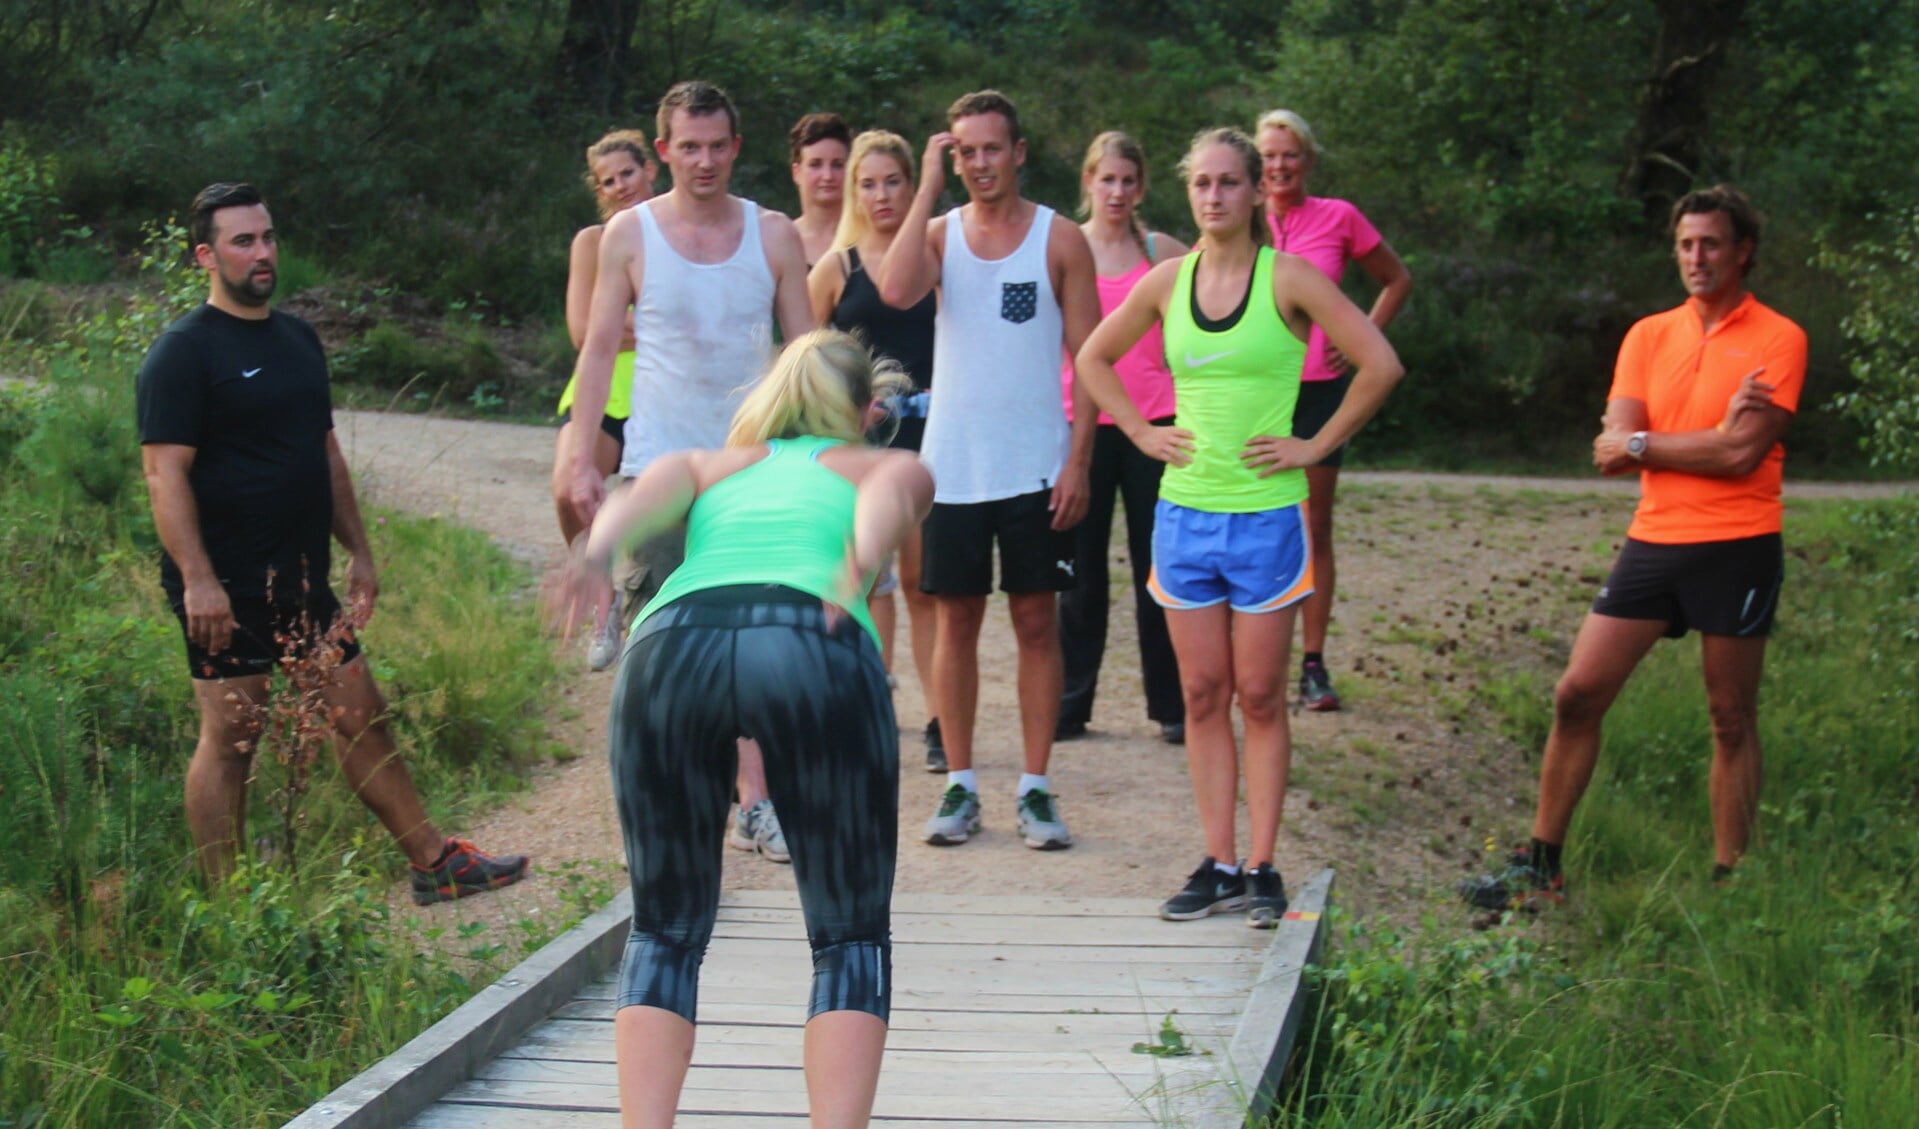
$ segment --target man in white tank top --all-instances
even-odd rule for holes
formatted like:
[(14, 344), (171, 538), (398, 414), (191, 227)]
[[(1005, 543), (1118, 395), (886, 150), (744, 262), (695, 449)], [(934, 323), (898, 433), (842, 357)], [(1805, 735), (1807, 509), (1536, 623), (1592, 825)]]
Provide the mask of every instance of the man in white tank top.
[[(740, 148), (737, 111), (725, 93), (710, 83), (691, 81), (676, 84), (659, 103), (655, 147), (672, 176), (672, 190), (609, 220), (602, 239), (589, 325), (577, 366), (575, 413), (603, 412), (627, 310), (632, 307), (635, 357), (632, 412), (627, 423), (621, 473), (631, 478), (660, 455), (676, 450), (722, 447), (741, 393), (761, 375), (771, 353), (771, 318), (776, 317), (787, 341), (815, 328), (805, 288), (806, 268), (798, 232), (787, 217), (729, 194), (730, 175)], [(758, 745), (746, 740), (740, 746), (739, 809), (728, 842), (784, 863), (788, 855), (768, 798)], [(680, 562), (684, 530), (673, 530), (640, 546), (631, 608), (637, 611)], [(573, 451), (572, 503), (582, 523), (589, 526), (604, 498), (604, 484), (586, 442)]]
[[(938, 623), (933, 692), (950, 771), (947, 788), (922, 837), (935, 845), (961, 844), (981, 823), (972, 747), (978, 694), (978, 639), (991, 586), (995, 542), (1018, 647), (1018, 683), (1024, 763), (1016, 804), (1021, 839), (1035, 849), (1060, 849), (1072, 843), (1046, 779), (1063, 681), (1055, 595), (1075, 584), (1072, 527), (1083, 517), (1096, 411), (1082, 390), (1075, 389), (1075, 424), (1068, 426), (1057, 388), (1061, 348), (1071, 357), (1100, 319), (1092, 253), (1078, 226), (1019, 195), (1017, 176), (1026, 152), (1013, 104), (994, 90), (964, 95), (948, 109), (949, 130), (928, 140), (917, 197), (875, 278), (887, 304), (907, 308), (938, 284), (942, 297), (936, 326), (933, 393), (921, 455), (936, 478), (936, 501), (924, 527), (922, 587), (937, 598)], [(932, 211), (945, 185), (944, 161), (950, 149), (970, 202), (934, 221)]]

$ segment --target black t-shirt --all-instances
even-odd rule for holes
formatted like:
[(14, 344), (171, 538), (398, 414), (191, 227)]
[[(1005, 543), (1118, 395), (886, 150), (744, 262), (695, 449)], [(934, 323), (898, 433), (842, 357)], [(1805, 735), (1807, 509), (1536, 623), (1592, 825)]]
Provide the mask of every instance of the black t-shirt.
[[(137, 378), (137, 412), (141, 443), (180, 444), (197, 449), (188, 479), (198, 511), (200, 535), (217, 575), (230, 596), (266, 596), (269, 570), (276, 598), (298, 598), (302, 578), (311, 578), (316, 589), (327, 582), (333, 495), (325, 442), (333, 424), (325, 353), (313, 328), (296, 316), (275, 311), (265, 320), (242, 319), (204, 304), (170, 326), (149, 351)], [(160, 581), (169, 595), (178, 598), (185, 587), (176, 564), (163, 551)]]

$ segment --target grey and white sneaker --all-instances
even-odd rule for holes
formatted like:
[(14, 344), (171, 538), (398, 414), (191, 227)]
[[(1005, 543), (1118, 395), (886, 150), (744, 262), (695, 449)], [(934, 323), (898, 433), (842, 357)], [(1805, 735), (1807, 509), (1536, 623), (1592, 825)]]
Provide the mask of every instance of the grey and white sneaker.
[(1245, 871), (1248, 915), (1247, 924), (1255, 929), (1272, 929), (1277, 927), (1289, 905), (1282, 877), (1270, 863), (1264, 863)]
[(981, 828), (981, 808), (979, 794), (957, 783), (949, 786), (942, 796), (939, 808), (925, 826), (923, 838), (926, 843), (940, 846), (961, 844)]
[(604, 626), (594, 633), (589, 643), (588, 656), (590, 670), (597, 672), (606, 670), (617, 662), (622, 648), (623, 625), (621, 616), (623, 601), (623, 592), (615, 588)]
[(778, 818), (771, 801), (764, 799), (749, 807), (738, 808), (727, 839), (729, 845), (741, 850), (755, 851), (770, 862), (789, 863), (791, 858)]
[(1215, 913), (1237, 911), (1245, 908), (1247, 901), (1247, 884), (1244, 868), (1238, 873), (1230, 875), (1218, 869), (1213, 857), (1205, 857), (1182, 889), (1162, 905), (1159, 912), (1163, 919), (1171, 921), (1195, 920)]
[(1034, 788), (1018, 798), (1018, 826), (1023, 842), (1030, 848), (1038, 850), (1055, 850), (1072, 846), (1072, 839), (1058, 811), (1056, 797), (1044, 789)]

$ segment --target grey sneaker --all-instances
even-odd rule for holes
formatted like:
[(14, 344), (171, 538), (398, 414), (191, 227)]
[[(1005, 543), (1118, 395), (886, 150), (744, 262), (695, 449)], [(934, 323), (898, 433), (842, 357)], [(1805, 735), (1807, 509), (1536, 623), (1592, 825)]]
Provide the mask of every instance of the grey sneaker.
[(952, 784), (943, 793), (938, 811), (926, 824), (923, 834), (924, 841), (933, 845), (956, 845), (966, 842), (972, 833), (977, 832), (981, 826), (979, 795), (960, 784)]
[(592, 636), (588, 651), (589, 668), (596, 672), (605, 670), (617, 663), (622, 647), (623, 626), (621, 616), (623, 601), (623, 593), (617, 588), (614, 593), (604, 626)]
[(1071, 836), (1058, 812), (1056, 798), (1046, 790), (1035, 788), (1018, 799), (1018, 829), (1026, 846), (1038, 850), (1055, 850), (1072, 846)]
[(770, 862), (789, 863), (791, 857), (776, 813), (770, 800), (762, 800), (748, 808), (738, 809), (728, 836), (728, 844), (740, 850), (755, 851)]
[(1245, 872), (1229, 875), (1217, 869), (1214, 858), (1207, 856), (1188, 879), (1184, 887), (1161, 906), (1159, 913), (1163, 919), (1171, 921), (1195, 920), (1215, 913), (1235, 911), (1245, 908), (1247, 886)]

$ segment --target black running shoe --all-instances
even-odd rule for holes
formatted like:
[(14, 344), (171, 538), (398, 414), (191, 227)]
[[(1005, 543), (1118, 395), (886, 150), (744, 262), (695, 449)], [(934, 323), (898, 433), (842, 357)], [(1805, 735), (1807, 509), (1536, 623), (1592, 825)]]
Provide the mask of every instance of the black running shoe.
[(1271, 864), (1267, 863), (1251, 869), (1246, 873), (1248, 897), (1248, 926), (1262, 930), (1276, 928), (1289, 905), (1282, 877)]
[(439, 861), (430, 868), (411, 867), (412, 895), (416, 904), (424, 905), (466, 897), (516, 883), (528, 873), (529, 860), (525, 855), (489, 856), (468, 841), (449, 837)]
[(1186, 742), (1186, 730), (1185, 721), (1162, 722), (1161, 727), (1161, 736), (1164, 743), (1176, 746), (1183, 746)]
[(1215, 913), (1235, 911), (1245, 908), (1247, 886), (1245, 873), (1228, 874), (1218, 869), (1214, 859), (1208, 855), (1189, 878), (1182, 890), (1164, 903), (1159, 910), (1161, 918), (1171, 921), (1195, 920)]
[(930, 773), (944, 773), (948, 771), (948, 763), (938, 718), (933, 718), (927, 723), (924, 733), (926, 751), (925, 758), (926, 771)]
[(1330, 676), (1322, 662), (1308, 662), (1303, 664), (1299, 685), (1300, 700), (1305, 709), (1315, 712), (1331, 712), (1341, 710), (1341, 702), (1331, 683)]
[(1529, 848), (1520, 848), (1509, 856), (1506, 867), (1497, 872), (1462, 880), (1457, 887), (1459, 894), (1469, 904), (1477, 908), (1494, 911), (1521, 910), (1532, 913), (1564, 902), (1566, 885), (1563, 873), (1548, 876), (1533, 866)]

